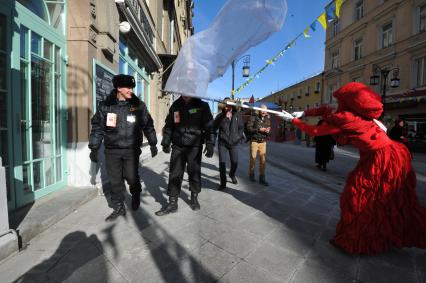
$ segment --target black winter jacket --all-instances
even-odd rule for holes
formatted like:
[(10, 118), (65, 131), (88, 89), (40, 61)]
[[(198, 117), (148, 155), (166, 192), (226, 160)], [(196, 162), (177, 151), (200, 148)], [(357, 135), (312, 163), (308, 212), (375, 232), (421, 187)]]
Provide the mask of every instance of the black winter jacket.
[[(100, 103), (96, 113), (93, 117), (91, 123), (92, 127), (89, 142), (89, 148), (93, 150), (97, 150), (101, 144), (102, 140), (104, 140), (105, 149), (118, 149), (141, 148), (144, 134), (148, 140), (149, 145), (153, 146), (157, 144), (157, 139), (155, 130), (151, 116), (144, 102), (134, 95), (129, 101), (119, 101), (114, 90), (104, 101)], [(116, 126), (107, 126), (108, 113), (116, 114)]]
[(224, 144), (224, 145), (229, 147), (234, 146), (240, 143), (244, 138), (243, 134), (244, 130), (244, 123), (242, 117), (238, 111), (233, 111), (231, 120), (226, 117), (226, 115), (222, 112), (217, 115), (214, 121), (214, 127), (215, 133), (218, 129), (218, 143)]
[(263, 117), (263, 118), (259, 115), (255, 115), (257, 116), (251, 116), (247, 124), (247, 129), (251, 137), (251, 141), (263, 142), (267, 140), (268, 136), (270, 135), (269, 133), (261, 132), (258, 130), (261, 128), (267, 128), (271, 126), (271, 124), (268, 116)]
[(163, 138), (161, 144), (163, 146), (170, 146), (172, 142), (176, 146), (189, 146), (200, 147), (204, 142), (207, 144), (214, 144), (213, 118), (208, 104), (199, 99), (193, 98), (187, 105), (181, 97), (171, 105), (163, 130)]

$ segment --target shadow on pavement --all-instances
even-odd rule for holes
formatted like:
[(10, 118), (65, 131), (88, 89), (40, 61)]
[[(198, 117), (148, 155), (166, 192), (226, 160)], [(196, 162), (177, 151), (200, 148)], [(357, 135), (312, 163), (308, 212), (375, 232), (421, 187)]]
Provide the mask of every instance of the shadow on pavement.
[(75, 231), (65, 236), (56, 250), (53, 255), (33, 267), (15, 281), (13, 282), (61, 282), (65, 281), (76, 282), (84, 282), (93, 281), (94, 271), (96, 269), (96, 282), (109, 282), (107, 262), (103, 255), (103, 250), (98, 248), (102, 246), (96, 235), (87, 236), (85, 232), (79, 231)]

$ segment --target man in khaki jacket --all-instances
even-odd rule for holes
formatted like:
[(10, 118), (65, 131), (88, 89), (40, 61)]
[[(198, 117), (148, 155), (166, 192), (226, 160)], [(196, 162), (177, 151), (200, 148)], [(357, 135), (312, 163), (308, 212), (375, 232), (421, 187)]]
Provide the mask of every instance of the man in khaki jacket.
[[(268, 115), (266, 111), (259, 111), (256, 115), (251, 117), (247, 125), (247, 129), (251, 137), (250, 144), (250, 152), (249, 175), (251, 181), (255, 182), (255, 168), (256, 158), (259, 153), (259, 166), (260, 168), (259, 183), (265, 186), (269, 185), (267, 181), (265, 176), (266, 162), (266, 142), (270, 133), (270, 120)], [(267, 110), (267, 105), (262, 104), (260, 108)]]

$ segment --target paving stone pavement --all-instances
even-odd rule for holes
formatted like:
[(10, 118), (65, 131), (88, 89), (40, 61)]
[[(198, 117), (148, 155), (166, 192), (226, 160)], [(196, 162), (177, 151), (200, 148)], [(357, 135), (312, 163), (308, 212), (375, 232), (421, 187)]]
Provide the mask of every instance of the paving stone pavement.
[[(111, 210), (103, 196), (96, 197), (32, 240), (26, 249), (0, 263), (0, 282), (218, 282), (290, 282), (340, 282), (357, 283), (396, 282), (419, 283), (426, 282), (426, 257), (424, 249), (408, 249), (396, 250), (373, 257), (349, 255), (329, 245), (328, 241), (333, 235), (335, 226), (339, 218), (339, 195), (274, 166), (267, 166), (267, 176), (271, 186), (266, 188), (247, 179), (248, 156), (247, 147), (240, 148), (239, 185), (229, 184), (225, 191), (216, 191), (219, 181), (217, 156), (211, 159), (203, 158), (203, 189), (200, 195), (201, 211), (194, 212), (189, 207), (189, 190), (185, 179), (180, 199), (178, 213), (158, 218), (154, 213), (168, 200), (165, 191), (167, 186), (169, 155), (161, 153), (154, 159), (147, 160), (140, 171), (144, 182), (140, 209), (134, 213), (129, 209), (126, 216), (113, 223), (107, 223), (103, 220)], [(130, 195), (126, 203), (130, 206)]]

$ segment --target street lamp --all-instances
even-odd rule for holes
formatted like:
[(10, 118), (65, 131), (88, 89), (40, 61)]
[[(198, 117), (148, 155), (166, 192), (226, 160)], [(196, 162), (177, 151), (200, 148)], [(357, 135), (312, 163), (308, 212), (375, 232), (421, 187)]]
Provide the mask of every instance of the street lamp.
[(390, 86), (391, 88), (395, 88), (399, 87), (400, 83), (399, 74), (399, 68), (397, 67), (391, 69), (383, 68), (383, 69), (376, 65), (373, 65), (373, 74), (370, 78), (370, 85), (379, 85), (380, 79), (382, 82), (381, 87), (383, 108), (382, 117), (383, 118), (384, 118), (385, 112), (385, 104), (387, 85), (387, 80), (390, 72), (394, 73), (393, 74), (390, 82)]
[(243, 71), (242, 76), (245, 77), (249, 77), (250, 73), (250, 55), (246, 54), (248, 55), (243, 55), (243, 56), (237, 59), (232, 61), (232, 85), (231, 98), (234, 99), (234, 85), (235, 75), (234, 70), (235, 72), (235, 68), (236, 62), (237, 64), (239, 60), (243, 59), (243, 65), (244, 63), (242, 70)]

